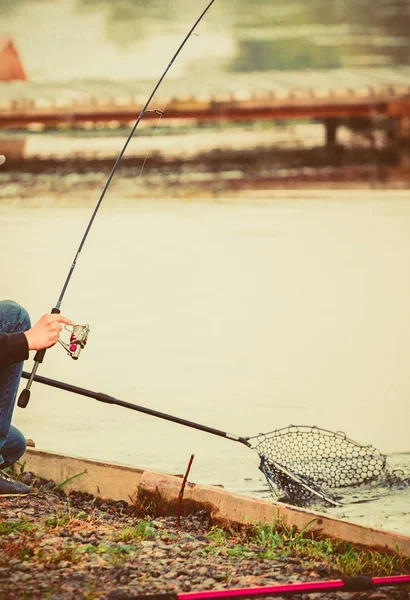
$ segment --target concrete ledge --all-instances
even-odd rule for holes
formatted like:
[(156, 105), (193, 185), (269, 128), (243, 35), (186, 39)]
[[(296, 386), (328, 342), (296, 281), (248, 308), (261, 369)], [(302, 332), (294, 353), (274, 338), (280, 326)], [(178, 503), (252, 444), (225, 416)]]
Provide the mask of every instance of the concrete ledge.
[(26, 463), (25, 469), (31, 471), (40, 477), (51, 480), (59, 484), (76, 475), (83, 473), (64, 486), (64, 490), (68, 492), (74, 490), (85, 492), (107, 499), (129, 501), (129, 497), (137, 490), (144, 470), (124, 465), (65, 455), (31, 448), (27, 448), (26, 452), (21, 461)]
[[(191, 509), (204, 509), (209, 513), (213, 522), (220, 525), (259, 523), (270, 523), (278, 518), (288, 526), (294, 526), (299, 530), (304, 529), (373, 549), (396, 551), (410, 557), (410, 538), (402, 535), (375, 528), (371, 528), (329, 517), (325, 514), (287, 505), (232, 493), (215, 486), (203, 486), (188, 482), (184, 491), (183, 509), (185, 513)], [(66, 491), (76, 490), (90, 493), (105, 499), (130, 501), (137, 491), (155, 502), (161, 514), (175, 514), (181, 487), (181, 478), (179, 477), (118, 464), (70, 456), (28, 448), (23, 458), (26, 463), (26, 468), (44, 479), (52, 479), (58, 484), (78, 474), (83, 473), (65, 486)]]

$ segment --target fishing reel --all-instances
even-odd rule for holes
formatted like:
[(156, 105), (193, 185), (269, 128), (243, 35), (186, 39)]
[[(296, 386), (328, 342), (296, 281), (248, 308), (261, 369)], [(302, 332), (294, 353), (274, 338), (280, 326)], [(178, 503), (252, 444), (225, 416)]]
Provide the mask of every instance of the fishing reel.
[(90, 330), (88, 324), (83, 325), (79, 324), (75, 324), (71, 325), (65, 325), (65, 329), (71, 332), (69, 343), (65, 343), (60, 338), (58, 341), (64, 348), (67, 352), (74, 360), (78, 359), (81, 351), (85, 346), (87, 342), (88, 336)]

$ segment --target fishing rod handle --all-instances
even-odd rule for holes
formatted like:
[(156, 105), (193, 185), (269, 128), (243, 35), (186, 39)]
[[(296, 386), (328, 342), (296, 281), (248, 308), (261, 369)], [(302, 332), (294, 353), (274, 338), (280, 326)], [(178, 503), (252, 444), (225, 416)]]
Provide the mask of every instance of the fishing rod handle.
[[(29, 402), (31, 393), (31, 389), (30, 389), (40, 363), (42, 363), (46, 352), (46, 348), (37, 351), (34, 357), (34, 364), (30, 376), (26, 385), (25, 389), (20, 393), (17, 404), (21, 408), (25, 408)], [(55, 307), (51, 310), (51, 314), (59, 314), (60, 310)]]

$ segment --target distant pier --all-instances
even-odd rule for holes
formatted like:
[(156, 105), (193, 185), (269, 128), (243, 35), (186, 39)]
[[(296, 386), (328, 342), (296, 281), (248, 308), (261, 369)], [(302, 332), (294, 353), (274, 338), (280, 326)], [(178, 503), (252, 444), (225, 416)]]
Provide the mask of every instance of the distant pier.
[[(269, 188), (283, 186), (327, 185), (332, 182), (339, 185), (410, 186), (410, 67), (395, 68), (286, 72), (282, 71), (244, 74), (216, 74), (211, 77), (165, 80), (148, 107), (149, 111), (164, 111), (161, 117), (155, 112), (146, 112), (140, 124), (140, 132), (159, 126), (156, 135), (145, 136), (143, 143), (131, 143), (121, 165), (131, 174), (144, 164), (144, 177), (158, 179), (181, 188), (185, 185), (216, 189)], [(123, 82), (93, 80), (58, 83), (38, 83), (27, 81), (0, 83), (0, 153), (7, 155), (7, 172), (9, 176), (22, 170), (33, 172), (109, 171), (118, 153), (121, 126), (128, 128), (134, 124), (154, 87), (155, 80)], [(49, 131), (49, 136), (34, 136), (23, 133)]]
[[(409, 138), (410, 100), (410, 66), (392, 69), (369, 69), (289, 72), (284, 71), (241, 74), (217, 74), (214, 78), (194, 79), (169, 79), (163, 91), (159, 89), (149, 108), (164, 111), (162, 119), (172, 121), (191, 121), (197, 123), (223, 121), (307, 120), (323, 122), (326, 128), (326, 139), (329, 144), (336, 143), (339, 124), (350, 120), (384, 118), (394, 122), (394, 136)], [(73, 128), (123, 125), (136, 121), (155, 83), (145, 80), (138, 82), (73, 82), (66, 84), (38, 84), (30, 82), (18, 82), (0, 83), (0, 129), (42, 128), (49, 129), (67, 127)], [(158, 119), (158, 114), (147, 112), (143, 119)]]

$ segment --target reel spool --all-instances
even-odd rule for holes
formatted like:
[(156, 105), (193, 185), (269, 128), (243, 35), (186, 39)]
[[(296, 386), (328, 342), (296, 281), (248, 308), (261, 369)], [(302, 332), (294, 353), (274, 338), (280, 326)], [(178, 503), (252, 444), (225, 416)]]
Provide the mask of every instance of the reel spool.
[(90, 329), (88, 324), (74, 324), (72, 325), (66, 325), (65, 328), (66, 330), (71, 331), (70, 339), (68, 343), (63, 342), (60, 338), (58, 341), (63, 347), (67, 352), (72, 359), (76, 360), (78, 359), (82, 349), (84, 348), (87, 342), (88, 336)]

